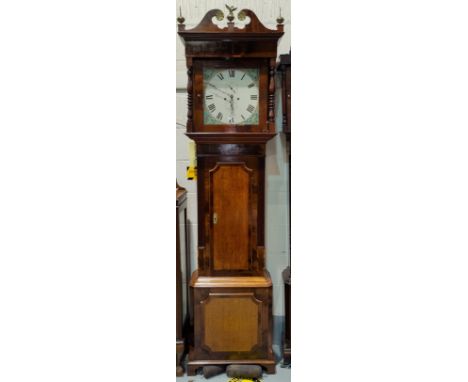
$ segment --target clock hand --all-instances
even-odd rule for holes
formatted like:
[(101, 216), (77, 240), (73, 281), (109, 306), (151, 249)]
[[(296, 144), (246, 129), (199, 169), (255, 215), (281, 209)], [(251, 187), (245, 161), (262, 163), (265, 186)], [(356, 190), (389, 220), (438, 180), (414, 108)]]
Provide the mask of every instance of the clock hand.
[(208, 83), (206, 84), (212, 87), (220, 92), (225, 94), (230, 97), (232, 96), (232, 95), (218, 88), (210, 83)]
[(234, 119), (234, 98), (232, 94), (230, 97), (230, 101), (231, 115), (231, 119)]
[(227, 102), (228, 102), (230, 101), (225, 98), (225, 97), (215, 93), (213, 93), (213, 95), (226, 101)]
[[(227, 102), (230, 102), (230, 100), (225, 97), (220, 95), (215, 92), (211, 93), (215, 96), (224, 100)], [(225, 94), (231, 98), (234, 96), (229, 94), (225, 92), (224, 92), (220, 89), (219, 89), (212, 85), (215, 91), (219, 91)]]
[(231, 87), (233, 86), (229, 85), (228, 85), (231, 90), (232, 90), (234, 94), (236, 93), (235, 89)]

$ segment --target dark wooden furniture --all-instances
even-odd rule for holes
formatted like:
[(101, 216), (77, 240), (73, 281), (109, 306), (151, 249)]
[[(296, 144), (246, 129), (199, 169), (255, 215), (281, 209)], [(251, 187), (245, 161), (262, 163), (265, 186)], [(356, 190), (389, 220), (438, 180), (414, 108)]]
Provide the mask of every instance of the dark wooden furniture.
[(275, 82), (277, 43), (283, 32), (283, 25), (278, 25), (276, 30), (266, 29), (251, 10), (244, 9), (236, 15), (239, 20), (251, 20), (242, 28), (235, 27), (234, 7), (228, 7), (227, 27), (221, 29), (212, 20), (224, 20), (224, 12), (215, 9), (208, 12), (198, 26), (190, 30), (185, 29), (183, 17), (179, 17), (179, 34), (185, 46), (188, 80), (187, 90), (188, 98), (187, 135), (197, 143), (198, 251), (198, 270), (193, 273), (190, 285), (193, 294), (194, 316), (194, 342), (189, 354), (187, 373), (194, 376), (197, 369), (205, 365), (259, 364), (270, 373), (275, 373), (275, 360), (272, 348), (272, 284), (270, 275), (265, 269), (264, 205), (265, 201), (265, 143), (275, 135)]
[(281, 74), (282, 94), (282, 122), (283, 132), (290, 143), (291, 125), (291, 53), (287, 54), (280, 55), (280, 60), (278, 66), (278, 70)]
[[(283, 132), (286, 138), (288, 155), (289, 169), (289, 249), (291, 255), (291, 53), (287, 54), (281, 56), (277, 71), (281, 73), (282, 95), (282, 117)], [(283, 364), (288, 365), (291, 363), (291, 269), (289, 265), (282, 273), (285, 297), (285, 321), (282, 344)], [(289, 262), (291, 265), (291, 257)]]
[(283, 360), (283, 365), (291, 365), (291, 270), (290, 265), (283, 270), (282, 274), (284, 286), (285, 308), (285, 322), (283, 330), (282, 350)]
[(190, 303), (189, 294), (190, 264), (190, 246), (188, 233), (187, 216), (187, 193), (185, 189), (181, 187), (176, 182), (176, 376), (182, 376), (184, 372), (182, 362), (187, 349), (190, 323)]

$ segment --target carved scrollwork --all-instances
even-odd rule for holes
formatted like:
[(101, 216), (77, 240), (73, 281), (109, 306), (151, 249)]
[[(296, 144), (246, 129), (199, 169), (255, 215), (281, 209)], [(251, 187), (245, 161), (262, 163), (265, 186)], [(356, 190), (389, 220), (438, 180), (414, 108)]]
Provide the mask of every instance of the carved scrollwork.
[(243, 21), (246, 19), (246, 14), (244, 10), (243, 10), (239, 12), (238, 15), (238, 20)]
[(282, 33), (282, 25), (280, 25), (276, 31), (269, 29), (262, 24), (254, 12), (249, 9), (243, 9), (237, 12), (237, 20), (240, 21), (236, 27), (234, 21), (236, 18), (233, 11), (237, 11), (237, 7), (225, 5), (228, 10), (226, 18), (228, 22), (227, 27), (223, 27), (227, 24), (219, 23), (225, 19), (225, 15), (223, 11), (219, 9), (213, 9), (207, 12), (200, 23), (194, 28), (186, 31), (179, 23), (179, 31), (181, 35), (186, 34), (213, 32), (225, 32), (227, 31), (237, 33), (271, 33), (273, 32)]
[(222, 21), (224, 18), (224, 14), (221, 10), (217, 9), (214, 17), (219, 21)]

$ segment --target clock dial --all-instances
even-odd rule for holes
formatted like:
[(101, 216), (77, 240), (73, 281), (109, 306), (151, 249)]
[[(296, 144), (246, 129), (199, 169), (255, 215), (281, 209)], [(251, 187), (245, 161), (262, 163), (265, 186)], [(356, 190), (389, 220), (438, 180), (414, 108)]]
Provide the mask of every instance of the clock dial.
[(204, 81), (204, 123), (207, 125), (232, 124), (243, 125), (258, 125), (259, 81), (259, 69), (241, 69), (233, 68), (219, 69), (205, 68), (203, 73)]

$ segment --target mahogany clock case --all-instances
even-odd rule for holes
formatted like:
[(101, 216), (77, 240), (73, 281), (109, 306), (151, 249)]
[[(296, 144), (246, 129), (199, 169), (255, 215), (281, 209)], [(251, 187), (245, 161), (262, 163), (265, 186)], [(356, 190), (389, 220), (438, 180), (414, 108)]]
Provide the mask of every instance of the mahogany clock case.
[[(237, 16), (239, 20), (249, 17), (251, 21), (242, 28), (235, 27), (233, 12), (236, 8), (226, 6), (229, 10), (227, 27), (221, 28), (212, 22), (215, 17), (219, 20), (224, 19), (224, 13), (218, 9), (208, 11), (198, 26), (186, 31), (182, 16), (179, 20), (179, 34), (185, 46), (188, 79), (187, 88), (187, 136), (195, 141), (197, 156), (198, 248), (198, 270), (193, 273), (190, 284), (193, 308), (194, 342), (190, 349), (187, 365), (187, 375), (194, 375), (199, 367), (208, 365), (253, 364), (261, 365), (270, 373), (275, 373), (275, 359), (272, 349), (272, 283), (270, 275), (265, 269), (265, 145), (275, 134), (275, 77), (278, 39), (283, 35), (283, 26), (279, 20), (276, 30), (266, 28), (259, 20), (253, 11), (246, 9), (240, 10)], [(204, 70), (213, 68), (234, 69), (258, 69), (258, 124), (204, 124)]]

